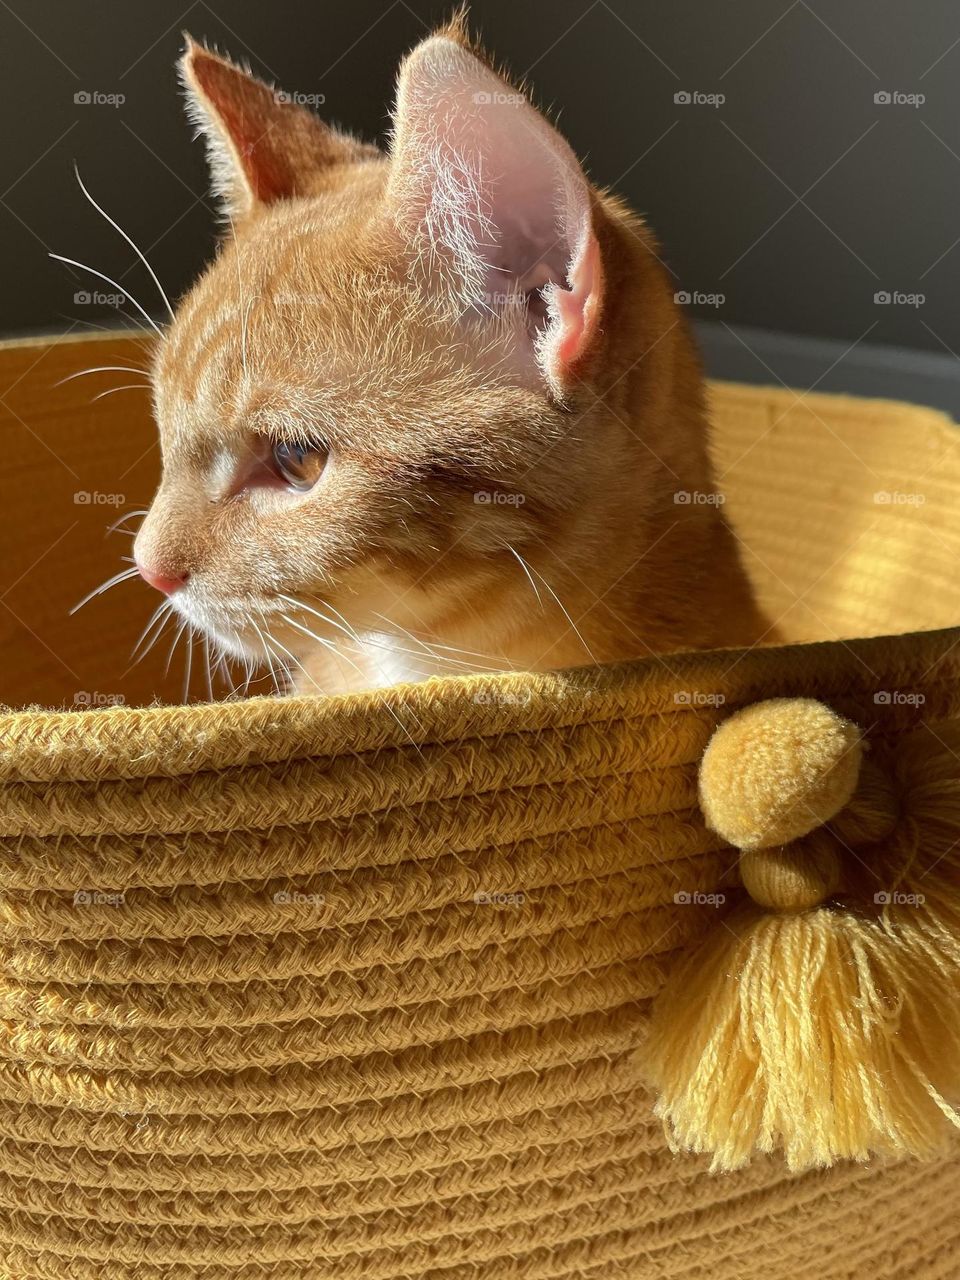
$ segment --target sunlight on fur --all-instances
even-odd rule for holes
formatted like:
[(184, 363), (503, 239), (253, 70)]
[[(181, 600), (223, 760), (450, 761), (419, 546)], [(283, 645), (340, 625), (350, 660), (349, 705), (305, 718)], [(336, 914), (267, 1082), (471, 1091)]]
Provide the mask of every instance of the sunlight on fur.
[(526, 96), (494, 70), (457, 20), (417, 46), (402, 64), (388, 153), (339, 132), (225, 59), (190, 40), (180, 67), (190, 115), (205, 139), (225, 227), (218, 256), (157, 335), (150, 376), (163, 454), (163, 480), (135, 538), (135, 564), (115, 581), (138, 572), (165, 596), (140, 641), (147, 649), (170, 627), (202, 641), (206, 661), (267, 669), (278, 692), (333, 693), (474, 670), (541, 670), (686, 649), (747, 645), (772, 638), (753, 601), (709, 473), (702, 373), (694, 347), (651, 233), (616, 197), (593, 188), (569, 146)]

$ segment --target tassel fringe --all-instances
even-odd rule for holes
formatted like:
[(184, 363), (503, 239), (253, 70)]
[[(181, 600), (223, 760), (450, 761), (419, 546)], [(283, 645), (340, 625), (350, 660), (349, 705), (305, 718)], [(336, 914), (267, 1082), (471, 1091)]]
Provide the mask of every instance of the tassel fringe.
[(897, 768), (903, 812), (891, 837), (874, 848), (856, 850), (866, 901), (850, 898), (795, 913), (768, 914), (751, 901), (739, 906), (676, 971), (656, 1004), (644, 1053), (648, 1074), (660, 1097), (656, 1107), (673, 1148), (712, 1153), (714, 1171), (738, 1169), (756, 1153), (781, 1151), (792, 1172), (832, 1164), (841, 1159), (866, 1160), (871, 1156), (931, 1158), (943, 1152), (960, 1120), (955, 1104), (960, 1097), (960, 769), (952, 746), (921, 730), (899, 746)]

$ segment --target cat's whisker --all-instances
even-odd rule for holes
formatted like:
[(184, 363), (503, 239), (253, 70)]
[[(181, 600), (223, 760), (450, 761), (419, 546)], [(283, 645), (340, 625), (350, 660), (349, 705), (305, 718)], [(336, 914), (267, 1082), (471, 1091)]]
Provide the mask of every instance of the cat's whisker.
[[(135, 666), (137, 662), (142, 661), (154, 646), (173, 615), (173, 602), (168, 599), (159, 604), (148, 621), (131, 653), (130, 667)], [(157, 628), (144, 649), (140, 650), (155, 626)]]
[(132, 567), (124, 570), (115, 575), (90, 592), (69, 610), (69, 616), (72, 616), (93, 599), (101, 595), (113, 587), (118, 585), (139, 575), (139, 569)]
[(121, 386), (108, 389), (96, 395), (91, 398), (91, 404), (117, 392), (132, 389), (136, 389), (148, 391), (152, 389), (149, 384), (141, 383), (136, 384), (126, 384)]
[(257, 298), (251, 298), (243, 310), (241, 322), (241, 346), (242, 366), (244, 381), (248, 381), (247, 346), (247, 334), (250, 310)]
[(212, 703), (214, 700), (213, 685), (213, 679), (211, 669), (211, 662), (209, 638), (204, 632), (202, 637), (206, 674), (206, 685), (208, 697), (208, 701)]
[(63, 378), (54, 383), (55, 388), (61, 386), (78, 378), (101, 372), (116, 371), (132, 374), (138, 373), (149, 376), (148, 370), (138, 367), (116, 366), (94, 366), (74, 373)]
[(283, 593), (278, 593), (279, 598), (291, 605), (312, 614), (322, 621), (347, 635), (354, 642), (362, 645), (361, 638), (345, 619), (341, 619), (344, 625), (339, 624), (322, 612), (306, 603)]
[(570, 627), (580, 642), (592, 663), (596, 664), (598, 660), (593, 653), (573, 619), (552, 587), (540, 571), (530, 565), (530, 569), (536, 575), (559, 607)]
[(338, 646), (332, 641), (315, 633), (286, 614), (281, 612), (280, 617), (291, 626), (314, 641), (319, 644), (333, 654), (339, 654)]
[(252, 298), (249, 304), (245, 306), (241, 267), (241, 253), (240, 242), (236, 233), (236, 228), (232, 215), (228, 216), (236, 252), (235, 256), (238, 296), (238, 307), (241, 318), (241, 364), (244, 381), (246, 382), (248, 377), (247, 342), (247, 333), (250, 308), (254, 300)]
[(516, 550), (510, 543), (505, 543), (506, 548), (516, 558), (528, 580), (533, 590), (542, 613), (545, 611), (543, 601), (538, 588), (531, 573), (528, 565)]
[[(364, 673), (361, 668), (344, 653), (342, 649), (330, 641), (313, 633), (310, 629), (300, 624), (285, 614), (280, 614), (284, 621), (331, 652), (335, 658), (345, 660), (362, 678)], [(422, 751), (398, 715), (388, 703), (384, 702), (386, 708), (417, 753), (422, 756)], [(315, 685), (313, 678), (308, 676)]]
[(49, 253), (48, 257), (87, 272), (106, 282), (131, 302), (144, 319), (150, 326), (161, 340), (165, 340), (165, 335), (148, 313), (130, 292), (110, 277), (88, 265), (55, 253)]
[(450, 664), (462, 668), (466, 671), (476, 671), (476, 664), (440, 654), (431, 643), (422, 639), (399, 624), (392, 621), (384, 615), (378, 613), (374, 615), (381, 618), (390, 630), (386, 633), (392, 641), (396, 631), (406, 636), (419, 647), (415, 651), (404, 646), (394, 645), (385, 645), (373, 635), (368, 642), (401, 654), (418, 658), (427, 657), (440, 668)]
[(225, 685), (229, 688), (229, 697), (237, 697), (237, 685), (233, 678), (225, 647), (219, 642), (214, 640), (215, 665), (214, 670), (220, 677)]
[[(362, 674), (361, 668), (349, 658), (341, 641), (339, 644), (327, 638), (318, 635), (302, 625), (282, 611), (279, 615), (285, 622), (321, 645), (337, 658), (348, 661), (355, 671)], [(388, 648), (373, 636), (362, 639), (357, 635), (355, 652), (361, 654), (365, 652), (369, 656), (369, 649), (378, 647), (384, 649)], [(398, 649), (394, 651), (420, 656), (407, 649)], [(324, 618), (323, 621), (332, 621)]]
[(256, 632), (260, 640), (267, 662), (277, 696), (281, 696), (281, 688), (273, 662), (273, 655), (262, 632), (251, 617), (250, 624)]
[[(435, 641), (426, 642), (384, 614), (374, 611), (373, 615), (385, 623), (388, 628), (393, 628), (405, 634), (415, 642), (426, 648), (437, 660), (450, 661), (455, 660), (443, 658), (440, 650), (444, 654), (461, 654), (468, 658), (480, 659), (486, 662), (495, 664), (490, 670), (501, 670), (504, 661), (509, 661), (495, 655), (467, 649)], [(468, 663), (461, 664), (473, 668), (476, 664)], [(509, 663), (511, 667), (515, 664)]]
[(171, 665), (174, 654), (181, 638), (188, 624), (186, 618), (181, 618), (180, 624), (174, 636), (173, 641), (170, 647), (164, 669), (164, 676), (169, 675)]
[(323, 692), (316, 681), (309, 673), (300, 660), (288, 649), (267, 629), (266, 633), (269, 640), (299, 668), (314, 687)]
[(253, 672), (253, 667), (249, 657), (244, 653), (241, 659), (241, 664), (244, 676), (243, 686), (240, 690), (240, 697), (248, 697), (250, 684)]
[[(447, 661), (472, 670), (474, 665), (451, 658), (444, 660), (430, 648), (428, 644), (396, 624), (390, 623), (388, 619), (383, 619), (390, 627), (395, 626), (421, 647), (419, 652), (401, 646), (387, 645), (374, 635), (362, 637), (336, 609), (326, 601), (327, 605), (342, 621), (343, 625), (339, 624), (325, 614), (302, 601), (278, 592), (279, 597), (297, 608), (302, 609), (347, 635), (357, 646), (360, 651), (368, 650), (372, 647), (391, 651), (414, 657), (421, 657), (424, 652), (435, 662), (440, 665)], [(297, 625), (286, 614), (280, 614), (291, 625)]]
[(349, 622), (329, 601), (325, 601), (326, 607), (331, 611), (357, 643), (363, 643), (358, 633)]
[(343, 647), (328, 639), (320, 636), (288, 615), (281, 613), (281, 618), (293, 627), (326, 649), (336, 658), (347, 662), (354, 671), (362, 677), (363, 673), (362, 668), (348, 656)]
[(134, 251), (148, 272), (162, 298), (165, 305), (170, 319), (174, 319), (174, 312), (168, 297), (153, 268), (144, 254), (128, 234), (99, 204), (91, 195), (81, 179), (76, 163), (74, 169), (76, 179), (83, 194), (96, 211), (118, 232)]
[(105, 537), (114, 532), (122, 532), (132, 536), (134, 531), (126, 530), (121, 530), (120, 527), (126, 520), (138, 517), (145, 517), (148, 513), (148, 509), (136, 509), (138, 510), (125, 512), (120, 516), (109, 526), (105, 532)]
[(186, 658), (182, 700), (185, 705), (189, 703), (190, 697), (190, 688), (193, 660), (193, 653), (195, 634), (192, 624), (188, 624), (186, 642)]

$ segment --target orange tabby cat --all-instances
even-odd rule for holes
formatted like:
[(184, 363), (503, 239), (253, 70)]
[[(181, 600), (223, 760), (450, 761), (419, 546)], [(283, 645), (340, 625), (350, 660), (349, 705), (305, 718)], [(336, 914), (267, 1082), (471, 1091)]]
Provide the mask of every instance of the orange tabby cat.
[(592, 188), (568, 145), (522, 94), (494, 73), (456, 22), (417, 46), (402, 65), (389, 155), (344, 135), (220, 57), (190, 42), (181, 66), (192, 112), (207, 140), (215, 183), (231, 227), (217, 259), (185, 299), (157, 354), (153, 380), (164, 462), (162, 483), (136, 540), (136, 563), (186, 620), (229, 652), (285, 669), (301, 692), (329, 692), (469, 669), (545, 669), (681, 649), (751, 644), (764, 633), (730, 534), (712, 494), (701, 368), (649, 231), (615, 198)]

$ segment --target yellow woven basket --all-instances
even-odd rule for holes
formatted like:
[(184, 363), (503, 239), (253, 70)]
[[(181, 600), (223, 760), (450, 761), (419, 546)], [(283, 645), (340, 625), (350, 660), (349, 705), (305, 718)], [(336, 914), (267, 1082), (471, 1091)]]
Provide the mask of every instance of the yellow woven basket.
[(713, 388), (718, 474), (763, 603), (799, 643), (751, 653), (711, 652), (548, 676), (454, 678), (367, 697), (150, 706), (177, 696), (154, 660), (128, 671), (128, 654), (152, 601), (126, 584), (68, 620), (67, 607), (111, 570), (106, 507), (148, 499), (159, 466), (145, 397), (131, 391), (90, 405), (92, 378), (53, 385), (77, 369), (137, 359), (131, 339), (10, 344), (0, 352), (5, 464), (0, 505), (0, 699), (14, 708), (0, 721), (0, 1277), (12, 1280), (601, 1280), (948, 1277), (958, 1272), (957, 1161), (852, 1164), (794, 1177), (773, 1157), (718, 1178), (701, 1158), (669, 1154), (636, 1065), (649, 1005), (677, 953), (709, 927), (732, 852), (705, 829), (696, 804), (696, 766), (717, 718), (758, 698), (816, 696), (857, 722), (881, 751), (921, 722), (933, 733), (960, 714), (960, 630), (943, 629), (960, 618), (960, 437), (942, 415), (901, 405), (726, 386)]

